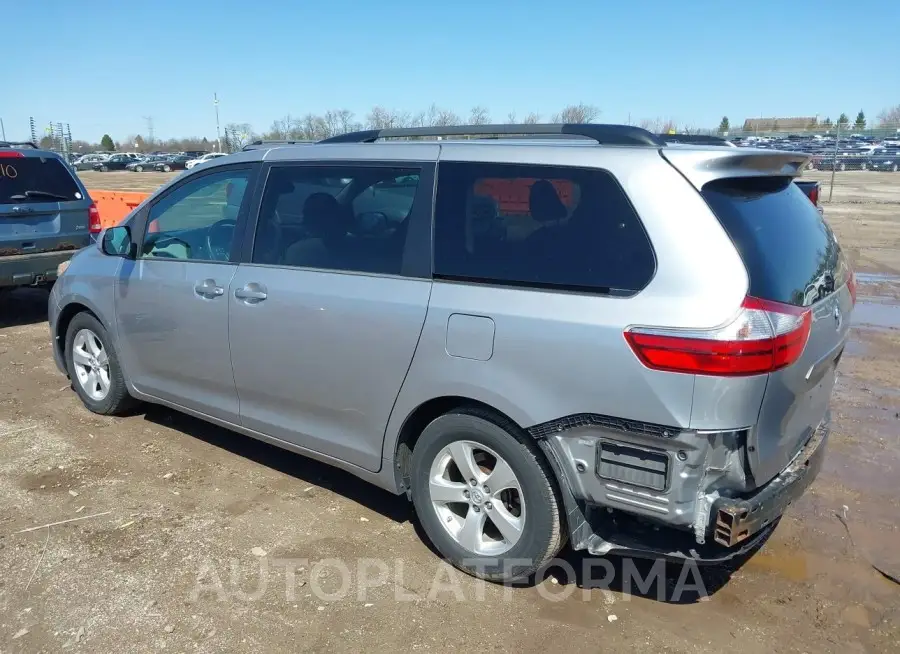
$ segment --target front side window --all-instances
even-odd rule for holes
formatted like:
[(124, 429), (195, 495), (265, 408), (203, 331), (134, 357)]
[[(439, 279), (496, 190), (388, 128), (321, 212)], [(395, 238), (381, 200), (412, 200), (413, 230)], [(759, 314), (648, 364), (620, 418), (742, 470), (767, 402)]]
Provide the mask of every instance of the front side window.
[(633, 207), (614, 177), (605, 170), (519, 164), (468, 163), (447, 162), (439, 165), (434, 234), (434, 268), (436, 276), (492, 283), (560, 288), (626, 295), (640, 291), (653, 277), (655, 261), (651, 245)]
[(252, 261), (260, 264), (386, 274), (399, 274), (401, 270), (407, 227), (419, 181), (419, 170), (407, 168), (335, 166), (286, 166), (271, 168), (264, 191), (254, 245)]
[(234, 241), (236, 220), (247, 188), (250, 170), (228, 170), (198, 177), (182, 185), (155, 203), (150, 210), (147, 232), (142, 245), (141, 256), (145, 258), (158, 258), (212, 261), (228, 261)]

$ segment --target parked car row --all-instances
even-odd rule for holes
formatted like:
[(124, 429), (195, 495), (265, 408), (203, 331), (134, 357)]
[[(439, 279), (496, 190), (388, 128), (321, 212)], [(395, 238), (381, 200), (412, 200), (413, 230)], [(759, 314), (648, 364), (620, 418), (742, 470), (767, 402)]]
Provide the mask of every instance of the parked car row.
[(900, 138), (887, 138), (879, 140), (870, 137), (852, 136), (838, 140), (833, 137), (818, 137), (789, 135), (782, 137), (739, 137), (730, 140), (737, 146), (809, 153), (813, 156), (807, 167), (816, 170), (867, 170), (889, 172), (900, 172)]
[(135, 172), (155, 171), (164, 172), (189, 169), (197, 165), (219, 157), (227, 156), (227, 153), (212, 153), (201, 151), (186, 151), (178, 153), (163, 153), (157, 152), (148, 154), (134, 153), (92, 153), (81, 156), (74, 160), (71, 165), (76, 171), (91, 170), (102, 172), (124, 170)]

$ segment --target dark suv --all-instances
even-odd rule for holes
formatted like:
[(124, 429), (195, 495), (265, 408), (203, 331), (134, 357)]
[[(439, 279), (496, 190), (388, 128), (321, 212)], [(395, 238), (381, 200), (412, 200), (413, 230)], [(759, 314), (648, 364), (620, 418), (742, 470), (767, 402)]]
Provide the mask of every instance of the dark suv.
[(101, 232), (99, 213), (83, 185), (57, 153), (37, 149), (32, 143), (0, 142), (0, 288), (49, 283), (56, 279), (59, 265), (68, 261), (75, 251), (90, 244), (92, 235)]

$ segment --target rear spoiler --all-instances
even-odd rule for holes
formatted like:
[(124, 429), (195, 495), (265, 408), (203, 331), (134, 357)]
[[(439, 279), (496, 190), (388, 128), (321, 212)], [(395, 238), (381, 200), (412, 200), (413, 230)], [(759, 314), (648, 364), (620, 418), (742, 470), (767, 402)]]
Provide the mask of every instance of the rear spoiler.
[(663, 148), (659, 153), (699, 190), (707, 183), (716, 179), (724, 178), (766, 176), (777, 176), (798, 177), (812, 156), (803, 153), (744, 148), (726, 148), (711, 150), (680, 148)]

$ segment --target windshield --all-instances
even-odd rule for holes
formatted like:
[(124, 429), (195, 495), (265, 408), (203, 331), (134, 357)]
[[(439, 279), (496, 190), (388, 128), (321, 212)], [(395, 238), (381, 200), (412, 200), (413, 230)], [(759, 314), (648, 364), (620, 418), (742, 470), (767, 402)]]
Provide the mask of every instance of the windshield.
[(61, 161), (53, 157), (31, 157), (15, 158), (0, 158), (0, 204), (16, 204), (79, 200), (83, 197), (78, 186), (66, 167)]

